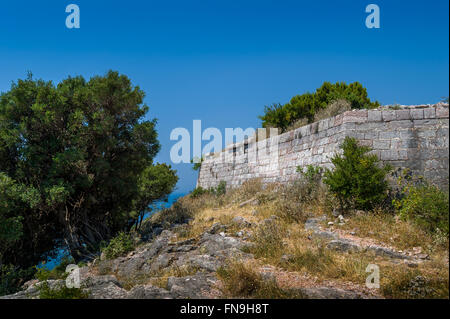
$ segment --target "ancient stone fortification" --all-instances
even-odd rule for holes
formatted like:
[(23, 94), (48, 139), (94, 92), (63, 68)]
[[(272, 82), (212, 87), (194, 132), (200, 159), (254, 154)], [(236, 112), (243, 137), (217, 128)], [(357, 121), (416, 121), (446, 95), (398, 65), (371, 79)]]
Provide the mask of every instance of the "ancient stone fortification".
[(422, 176), (448, 190), (449, 166), (449, 105), (441, 103), (435, 105), (427, 105), (384, 107), (374, 110), (352, 110), (331, 118), (316, 122), (286, 133), (265, 139), (253, 137), (243, 142), (227, 146), (222, 152), (208, 155), (204, 158), (199, 174), (197, 185), (206, 188), (217, 186), (221, 181), (225, 181), (228, 187), (234, 187), (251, 178), (262, 178), (263, 182), (285, 182), (297, 178), (296, 166), (304, 167), (310, 164), (325, 167), (331, 167), (330, 158), (339, 150), (339, 146), (346, 136), (355, 137), (363, 144), (370, 146), (382, 161), (387, 162), (397, 168), (410, 168), (414, 174)]

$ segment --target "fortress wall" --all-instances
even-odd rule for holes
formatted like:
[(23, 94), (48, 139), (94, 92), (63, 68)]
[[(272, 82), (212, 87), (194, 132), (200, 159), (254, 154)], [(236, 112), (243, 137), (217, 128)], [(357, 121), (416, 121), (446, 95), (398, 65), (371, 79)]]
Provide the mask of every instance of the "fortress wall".
[(402, 106), (397, 109), (382, 108), (371, 110), (353, 110), (270, 138), (257, 140), (254, 136), (244, 142), (229, 145), (220, 153), (210, 154), (205, 157), (200, 170), (197, 185), (204, 188), (215, 187), (222, 181), (226, 182), (228, 187), (235, 187), (252, 178), (262, 178), (263, 182), (286, 182), (299, 177), (295, 167), (311, 165), (332, 168), (330, 158), (339, 151), (339, 146), (346, 136), (355, 137), (363, 144), (371, 147), (373, 151), (381, 160), (398, 168), (410, 168), (415, 175), (420, 175), (448, 190), (449, 166), (449, 105), (440, 103), (435, 105)]

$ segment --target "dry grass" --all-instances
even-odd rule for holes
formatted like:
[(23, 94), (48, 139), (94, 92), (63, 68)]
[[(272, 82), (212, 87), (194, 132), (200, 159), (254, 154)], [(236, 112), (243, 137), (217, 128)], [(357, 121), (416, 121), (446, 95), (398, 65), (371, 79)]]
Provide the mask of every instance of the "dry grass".
[[(314, 117), (313, 122), (317, 122), (321, 120), (333, 117), (343, 113), (347, 111), (351, 110), (351, 104), (347, 100), (343, 99), (339, 99), (331, 102), (326, 108), (318, 110)], [(304, 118), (297, 120), (288, 126), (285, 131), (289, 131), (294, 130), (301, 127), (309, 124), (308, 119)]]
[(256, 269), (255, 264), (232, 261), (225, 267), (219, 268), (217, 272), (219, 278), (222, 284), (222, 293), (224, 297), (238, 297), (264, 299), (277, 299), (302, 298), (303, 296), (297, 293), (282, 289), (278, 284), (275, 278), (265, 279)]
[(380, 269), (381, 276), (380, 281), (380, 286), (382, 294), (387, 298), (404, 299), (430, 299), (443, 298), (448, 299), (449, 289), (448, 264), (442, 268), (421, 267), (412, 269), (404, 265), (398, 265), (394, 266), (390, 265), (385, 266)]

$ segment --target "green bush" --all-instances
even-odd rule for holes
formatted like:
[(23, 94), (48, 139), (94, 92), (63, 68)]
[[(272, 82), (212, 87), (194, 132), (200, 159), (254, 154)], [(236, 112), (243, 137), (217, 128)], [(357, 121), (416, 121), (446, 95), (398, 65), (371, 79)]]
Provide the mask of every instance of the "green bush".
[(448, 237), (449, 231), (449, 198), (448, 193), (445, 193), (436, 186), (424, 183), (421, 185), (408, 185), (403, 188), (402, 193), (403, 196), (399, 199), (394, 200), (394, 205), (399, 215), (404, 219), (411, 220), (420, 226), (425, 230), (431, 232), (444, 232)]
[(0, 296), (15, 293), (19, 291), (24, 283), (32, 278), (35, 272), (35, 268), (31, 267), (27, 269), (20, 269), (19, 267), (11, 265), (0, 265)]
[(198, 171), (201, 167), (201, 165), (204, 159), (202, 156), (199, 161), (198, 158), (198, 157), (193, 158), (195, 159), (191, 159), (191, 163), (193, 164), (193, 170), (194, 170)]
[(110, 259), (118, 257), (123, 255), (127, 253), (132, 250), (133, 250), (134, 246), (134, 242), (132, 237), (130, 233), (120, 232), (119, 233), (119, 234), (110, 241), (108, 245), (104, 249), (103, 247), (103, 251), (105, 254), (106, 258)]
[[(308, 92), (304, 94), (295, 96), (291, 99), (289, 103), (283, 105), (279, 104), (275, 104), (265, 107), (264, 115), (259, 117), (262, 121), (263, 128), (275, 127), (285, 131), (300, 120), (305, 119), (310, 123), (318, 119), (328, 115), (332, 116), (347, 109), (368, 109), (378, 107), (380, 103), (370, 101), (367, 95), (367, 91), (359, 82), (355, 82), (348, 85), (344, 82), (332, 84), (329, 82), (324, 82), (322, 86), (313, 93)], [(320, 111), (332, 106), (333, 111), (327, 112)], [(314, 116), (320, 112), (319, 118)], [(340, 103), (336, 104), (337, 100)]]
[(43, 281), (53, 279), (65, 279), (68, 275), (68, 273), (66, 273), (66, 268), (69, 264), (73, 264), (74, 263), (74, 259), (70, 256), (66, 256), (62, 258), (60, 263), (55, 267), (51, 270), (50, 270), (45, 267), (36, 268), (37, 270), (34, 277), (40, 281)]
[(338, 200), (342, 210), (350, 208), (368, 210), (373, 208), (380, 204), (387, 198), (388, 184), (386, 180), (386, 175), (392, 168), (388, 165), (379, 165), (377, 156), (366, 154), (370, 151), (369, 147), (358, 145), (358, 141), (354, 138), (346, 137), (343, 143), (340, 147), (343, 151), (343, 154), (336, 154), (331, 160), (334, 165), (334, 169), (325, 171), (324, 176), (324, 182), (328, 187), (330, 191)]
[(251, 247), (251, 252), (255, 254), (258, 257), (263, 257), (270, 258), (278, 255), (282, 252), (283, 244), (283, 235), (285, 234), (285, 230), (281, 224), (275, 220), (271, 220), (265, 222), (258, 226), (253, 236), (253, 241), (255, 245)]
[(216, 196), (220, 196), (225, 194), (226, 192), (226, 182), (224, 181), (220, 181), (218, 185), (215, 190), (215, 192)]

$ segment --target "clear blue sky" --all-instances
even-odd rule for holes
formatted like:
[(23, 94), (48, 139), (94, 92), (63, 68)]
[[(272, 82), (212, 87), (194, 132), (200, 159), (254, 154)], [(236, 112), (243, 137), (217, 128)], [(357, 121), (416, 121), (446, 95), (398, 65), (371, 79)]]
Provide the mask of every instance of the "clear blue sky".
[[(192, 119), (201, 119), (204, 127), (218, 127), (223, 133), (225, 127), (257, 127), (261, 124), (257, 117), (266, 105), (276, 102), (285, 103), (294, 95), (312, 91), (326, 81), (359, 81), (368, 88), (369, 96), (385, 104), (398, 103), (402, 104), (433, 103), (448, 95), (449, 77), (449, 5), (447, 0), (417, 1), (391, 0), (268, 1), (224, 0), (138, 1), (47, 0), (31, 1), (2, 1), (0, 5), (0, 92), (8, 90), (12, 81), (25, 77), (28, 70), (32, 71), (35, 77), (57, 82), (69, 75), (82, 75), (87, 78), (113, 69), (127, 75), (147, 93), (146, 102), (150, 107), (150, 116), (158, 118), (158, 129), (162, 148), (157, 158), (159, 162), (170, 162), (169, 151), (174, 142), (169, 139), (170, 131), (176, 127), (185, 127), (192, 131)], [(180, 177), (178, 192), (190, 191), (195, 186), (196, 174), (189, 164), (175, 165)], [(65, 6), (71, 3), (79, 5), (81, 12), (81, 29), (67, 29), (65, 25)], [(365, 6), (371, 3), (379, 5), (381, 13), (381, 29), (366, 29), (364, 22), (366, 17)]]

